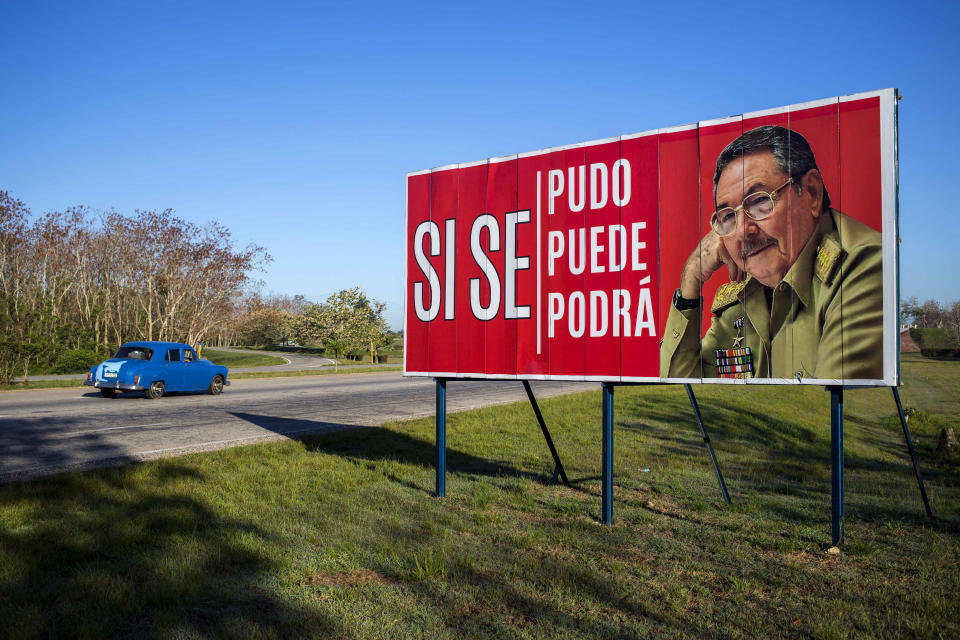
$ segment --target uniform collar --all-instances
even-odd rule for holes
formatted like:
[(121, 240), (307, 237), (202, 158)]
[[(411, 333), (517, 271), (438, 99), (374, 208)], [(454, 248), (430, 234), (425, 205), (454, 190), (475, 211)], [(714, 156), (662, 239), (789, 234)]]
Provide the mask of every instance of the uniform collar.
[(785, 276), (782, 281), (791, 288), (804, 307), (808, 307), (811, 303), (811, 286), (816, 260), (817, 252), (823, 238), (831, 233), (834, 229), (833, 210), (831, 209), (819, 215), (818, 223), (803, 249)]

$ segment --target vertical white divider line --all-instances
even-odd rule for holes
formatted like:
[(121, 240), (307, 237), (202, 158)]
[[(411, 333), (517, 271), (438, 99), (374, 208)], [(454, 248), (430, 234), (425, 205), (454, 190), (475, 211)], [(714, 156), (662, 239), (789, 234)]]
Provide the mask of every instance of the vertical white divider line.
[[(455, 235), (456, 219), (452, 218), (445, 221), (445, 254), (444, 293), (444, 320), (455, 320), (455, 262), (456, 254)], [(458, 203), (458, 216), (459, 214), (459, 201)]]
[(541, 217), (540, 213), (541, 207), (541, 171), (537, 171), (536, 190), (536, 242), (537, 260), (536, 283), (536, 320), (537, 350), (536, 352), (539, 356), (542, 352), (541, 339), (541, 325), (542, 325), (540, 312), (541, 296)]

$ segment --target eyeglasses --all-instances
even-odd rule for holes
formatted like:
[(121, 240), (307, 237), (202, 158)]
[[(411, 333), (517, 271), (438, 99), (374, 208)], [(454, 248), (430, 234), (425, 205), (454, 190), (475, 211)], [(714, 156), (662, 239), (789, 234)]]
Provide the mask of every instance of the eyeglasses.
[(717, 234), (722, 237), (729, 236), (735, 231), (737, 224), (737, 212), (742, 209), (747, 217), (755, 221), (763, 220), (771, 216), (774, 210), (777, 199), (777, 194), (794, 181), (791, 177), (784, 184), (770, 192), (764, 192), (760, 191), (749, 194), (737, 208), (727, 207), (718, 210), (713, 213), (710, 220), (711, 225)]

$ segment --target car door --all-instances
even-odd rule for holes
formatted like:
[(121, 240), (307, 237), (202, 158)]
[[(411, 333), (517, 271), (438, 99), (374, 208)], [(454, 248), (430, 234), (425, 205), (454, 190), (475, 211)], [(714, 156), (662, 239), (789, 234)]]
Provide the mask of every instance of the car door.
[(184, 364), (184, 381), (185, 389), (192, 390), (201, 390), (206, 388), (209, 384), (210, 380), (206, 379), (208, 373), (207, 368), (200, 362), (196, 353), (190, 348), (183, 348)]
[(181, 391), (185, 389), (185, 383), (186, 369), (181, 354), (181, 349), (177, 348), (171, 348), (167, 350), (164, 360), (164, 378), (165, 386), (167, 391)]

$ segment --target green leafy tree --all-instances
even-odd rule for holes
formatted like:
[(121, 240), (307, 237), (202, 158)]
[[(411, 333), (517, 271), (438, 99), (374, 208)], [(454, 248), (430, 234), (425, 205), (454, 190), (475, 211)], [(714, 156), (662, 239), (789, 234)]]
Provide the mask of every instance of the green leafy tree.
[(358, 354), (366, 352), (371, 342), (379, 348), (387, 344), (386, 323), (383, 316), (386, 307), (384, 303), (370, 299), (359, 286), (333, 293), (324, 303), (307, 306), (294, 323), (293, 336), (301, 343), (320, 342), (340, 354)]
[(953, 303), (949, 310), (944, 309), (945, 326), (945, 330), (955, 349), (960, 347), (960, 300)]
[(914, 296), (901, 299), (900, 308), (899, 321), (901, 325), (911, 325), (918, 322), (922, 312), (917, 298)]

